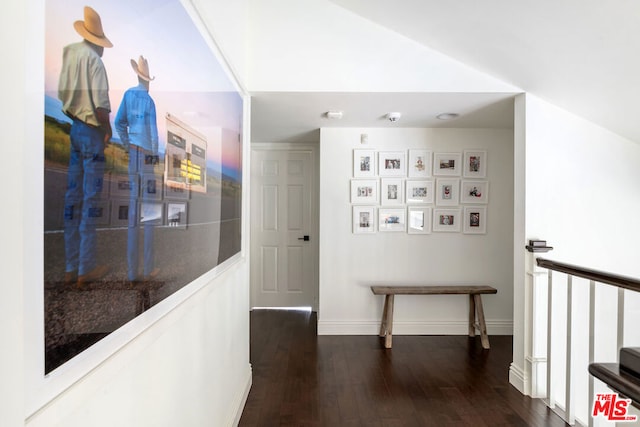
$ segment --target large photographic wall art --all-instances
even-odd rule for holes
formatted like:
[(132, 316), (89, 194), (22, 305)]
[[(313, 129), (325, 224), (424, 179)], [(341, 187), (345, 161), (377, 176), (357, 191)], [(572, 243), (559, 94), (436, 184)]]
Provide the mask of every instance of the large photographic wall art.
[(51, 372), (132, 319), (241, 251), (241, 207), (243, 96), (180, 0), (103, 1), (94, 9), (77, 0), (47, 0), (45, 25), (44, 210), (44, 305), (45, 373)]

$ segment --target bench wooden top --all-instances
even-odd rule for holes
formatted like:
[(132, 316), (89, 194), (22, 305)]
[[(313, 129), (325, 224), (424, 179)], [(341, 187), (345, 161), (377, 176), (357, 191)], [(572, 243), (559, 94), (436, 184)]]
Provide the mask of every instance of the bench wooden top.
[(491, 286), (483, 285), (440, 285), (436, 286), (426, 285), (396, 285), (394, 286), (371, 286), (372, 294), (379, 295), (425, 295), (448, 294), (496, 294), (497, 290)]

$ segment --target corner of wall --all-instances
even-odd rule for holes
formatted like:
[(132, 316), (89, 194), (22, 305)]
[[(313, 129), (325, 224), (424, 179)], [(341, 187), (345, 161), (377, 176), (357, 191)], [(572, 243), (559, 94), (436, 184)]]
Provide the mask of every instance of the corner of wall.
[[(525, 383), (519, 379), (524, 379), (525, 358), (524, 343), (525, 338), (524, 311), (524, 286), (526, 275), (525, 255), (524, 251), (526, 230), (526, 223), (525, 219), (526, 207), (526, 94), (520, 94), (516, 96), (514, 107), (514, 214), (513, 273), (513, 298), (514, 312), (513, 325), (513, 358), (509, 376), (521, 383)], [(527, 389), (516, 386), (521, 391)]]

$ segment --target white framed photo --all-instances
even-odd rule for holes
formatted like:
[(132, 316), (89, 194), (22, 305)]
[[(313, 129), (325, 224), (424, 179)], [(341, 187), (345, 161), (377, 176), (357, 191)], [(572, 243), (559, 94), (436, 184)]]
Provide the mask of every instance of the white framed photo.
[(110, 196), (113, 197), (125, 199), (130, 198), (136, 198), (138, 195), (139, 182), (138, 175), (134, 174), (125, 175), (121, 174), (115, 174), (110, 176)]
[(463, 233), (468, 234), (486, 234), (486, 206), (464, 206), (463, 225)]
[(380, 176), (390, 177), (392, 176), (399, 177), (406, 176), (406, 153), (403, 151), (385, 151), (383, 152), (379, 152), (378, 157), (378, 172)]
[(188, 200), (190, 196), (190, 190), (185, 183), (178, 183), (172, 182), (174, 183), (167, 183), (164, 187), (164, 194), (165, 198), (169, 199), (184, 200)]
[(433, 232), (458, 232), (461, 230), (460, 219), (460, 209), (433, 209)]
[(166, 205), (166, 210), (167, 226), (178, 229), (186, 229), (188, 224), (187, 219), (187, 203), (183, 202), (167, 202)]
[[(131, 204), (130, 199), (113, 199), (111, 202), (111, 219), (110, 223), (112, 226), (125, 227), (130, 225), (135, 226), (137, 222), (137, 203)], [(133, 212), (130, 218), (130, 207), (133, 206)]]
[(371, 206), (353, 206), (353, 212), (352, 216), (353, 226), (352, 231), (354, 234), (375, 233), (375, 227), (376, 223), (375, 218), (375, 207)]
[(470, 178), (482, 178), (486, 177), (487, 157), (487, 152), (483, 150), (465, 150), (463, 158), (463, 176)]
[(432, 167), (432, 152), (427, 150), (409, 149), (408, 172), (408, 176), (416, 178), (423, 177), (430, 177), (432, 173), (431, 169)]
[(146, 225), (150, 224), (155, 225), (162, 225), (164, 221), (163, 218), (163, 203), (153, 202), (146, 202), (144, 201), (139, 204), (138, 213), (139, 211), (139, 221), (138, 221), (140, 225)]
[(380, 193), (381, 199), (381, 205), (384, 206), (399, 205), (403, 204), (403, 180), (400, 178), (381, 178), (381, 189)]
[(432, 221), (431, 216), (431, 207), (421, 207), (411, 206), (408, 208), (407, 229), (407, 234), (427, 234), (431, 233), (431, 225)]
[(143, 200), (161, 200), (163, 192), (163, 177), (155, 174), (142, 174), (141, 193)]
[(378, 179), (351, 179), (351, 204), (378, 204)]
[(435, 198), (436, 196), (436, 204), (440, 206), (455, 206), (459, 204), (459, 195), (460, 179), (438, 179), (436, 183)]
[(380, 208), (378, 211), (378, 230), (381, 232), (385, 231), (396, 232), (404, 232), (406, 229), (406, 210), (403, 208)]
[(406, 200), (407, 204), (430, 204), (434, 203), (434, 182), (431, 180), (406, 180)]
[(110, 218), (109, 201), (105, 200), (96, 200), (98, 201), (85, 202), (82, 208), (87, 223), (95, 225), (108, 225)]
[(489, 185), (488, 181), (472, 181), (464, 180), (461, 182), (460, 199), (461, 203), (478, 204), (488, 204), (489, 189)]
[(444, 176), (461, 176), (461, 153), (434, 153), (433, 170), (433, 175)]
[(375, 151), (366, 149), (353, 149), (353, 176), (362, 178), (367, 177), (375, 177)]

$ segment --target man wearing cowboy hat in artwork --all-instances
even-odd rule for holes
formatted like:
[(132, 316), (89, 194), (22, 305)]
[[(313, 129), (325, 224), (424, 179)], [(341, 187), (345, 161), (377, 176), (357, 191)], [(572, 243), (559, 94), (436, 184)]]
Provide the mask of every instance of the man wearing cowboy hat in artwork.
[(97, 243), (96, 222), (102, 208), (101, 201), (105, 163), (104, 148), (113, 135), (109, 119), (111, 109), (108, 92), (109, 88), (107, 74), (101, 58), (105, 47), (113, 47), (111, 41), (105, 36), (99, 14), (90, 7), (84, 7), (84, 21), (77, 20), (74, 24), (74, 29), (85, 40), (64, 47), (62, 64), (58, 87), (58, 96), (62, 103), (62, 111), (73, 120), (70, 132), (70, 156), (64, 208), (65, 269), (65, 283), (71, 284), (77, 281), (79, 287), (86, 283), (101, 279), (108, 270), (107, 266), (97, 264)]
[[(129, 174), (139, 176), (141, 181), (140, 189), (141, 193), (141, 202), (139, 206), (137, 202), (137, 194), (132, 193), (130, 201), (128, 217), (129, 222), (127, 255), (128, 265), (128, 279), (132, 282), (140, 281), (139, 270), (139, 234), (138, 217), (140, 220), (144, 235), (143, 252), (143, 272), (142, 279), (146, 281), (153, 280), (157, 275), (160, 269), (154, 268), (154, 220), (148, 220), (144, 211), (149, 207), (158, 206), (152, 201), (157, 199), (157, 192), (161, 191), (161, 185), (155, 185), (159, 180), (154, 171), (154, 167), (158, 162), (158, 136), (155, 104), (149, 93), (149, 82), (155, 78), (150, 77), (148, 61), (141, 55), (138, 61), (131, 59), (130, 63), (138, 78), (138, 85), (127, 90), (124, 95), (115, 118), (116, 131), (129, 154)], [(141, 210), (141, 214), (137, 214), (138, 206)]]

